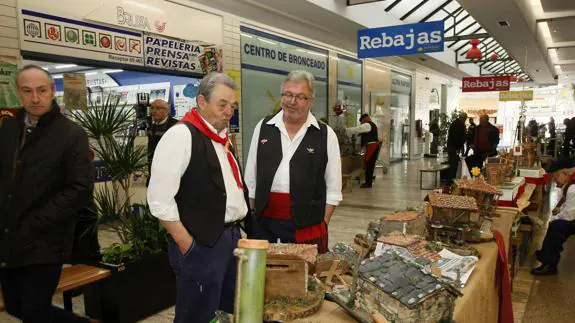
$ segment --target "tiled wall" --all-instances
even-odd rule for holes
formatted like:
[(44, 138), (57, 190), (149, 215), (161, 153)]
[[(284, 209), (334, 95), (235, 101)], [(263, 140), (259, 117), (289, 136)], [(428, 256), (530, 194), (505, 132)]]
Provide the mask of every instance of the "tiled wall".
[(5, 56), (19, 57), (20, 53), (19, 48), (19, 39), (17, 17), (16, 0), (0, 0), (0, 55)]

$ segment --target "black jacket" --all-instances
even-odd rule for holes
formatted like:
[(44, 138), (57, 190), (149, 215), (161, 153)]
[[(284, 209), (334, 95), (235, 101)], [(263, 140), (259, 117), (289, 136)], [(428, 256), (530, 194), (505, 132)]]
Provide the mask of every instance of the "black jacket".
[[(491, 157), (497, 155), (497, 147), (500, 141), (499, 129), (495, 126), (490, 123), (485, 124), (480, 124), (476, 126), (475, 131), (475, 137), (474, 144), (476, 148), (474, 152), (485, 155)], [(489, 145), (489, 149), (486, 151), (481, 151), (478, 144), (479, 142), (479, 137), (481, 133), (485, 133), (484, 128), (487, 128), (487, 134)]]
[(75, 225), (80, 211), (89, 205), (93, 192), (93, 170), (87, 137), (83, 129), (62, 115), (55, 104), (53, 109), (42, 116), (34, 130), (28, 136), (22, 149), (19, 148), (24, 128), (25, 110), (20, 111), (14, 118), (5, 121), (0, 128), (0, 267), (16, 267), (33, 264), (58, 264), (68, 260), (72, 250)]
[(461, 119), (457, 119), (452, 122), (449, 128), (448, 132), (447, 147), (457, 149), (461, 149), (466, 141), (466, 134), (465, 123)]

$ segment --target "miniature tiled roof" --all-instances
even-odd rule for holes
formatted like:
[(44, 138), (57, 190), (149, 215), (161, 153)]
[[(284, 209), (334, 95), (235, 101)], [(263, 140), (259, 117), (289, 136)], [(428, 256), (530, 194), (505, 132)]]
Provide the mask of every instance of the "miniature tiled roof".
[(499, 195), (503, 195), (503, 192), (496, 187), (492, 185), (481, 179), (469, 179), (465, 178), (463, 179), (457, 179), (454, 181), (457, 187), (461, 189), (471, 190), (476, 191), (493, 194)]
[(282, 243), (273, 243), (269, 245), (267, 253), (268, 253), (268, 256), (280, 255), (281, 256), (294, 256), (305, 260), (310, 263), (314, 264), (316, 263), (318, 251), (317, 250), (317, 245), (302, 244)]
[(384, 218), (384, 221), (399, 221), (403, 222), (410, 221), (417, 219), (420, 215), (418, 212), (414, 211), (404, 211), (400, 212), (397, 212), (391, 215)]
[(428, 242), (426, 241), (420, 241), (413, 244), (408, 247), (408, 250), (413, 256), (418, 257), (424, 258), (428, 260), (433, 263), (441, 259), (441, 256), (437, 253), (435, 251), (429, 250), (426, 246)]
[(389, 235), (384, 235), (380, 236), (377, 240), (380, 242), (387, 244), (399, 246), (406, 247), (415, 243), (421, 241), (422, 238), (418, 236), (414, 235), (403, 235), (402, 233), (398, 232), (394, 232)]
[(419, 269), (406, 263), (396, 256), (386, 253), (380, 256), (369, 259), (362, 262), (359, 272), (362, 279), (369, 281), (375, 285), (380, 290), (394, 298), (404, 305), (412, 309), (417, 307), (420, 303), (428, 297), (447, 289), (437, 279), (430, 275), (423, 272)]
[(471, 197), (454, 195), (447, 194), (431, 193), (429, 196), (429, 201), (432, 207), (459, 209), (475, 211), (479, 210), (478, 209), (477, 204), (475, 198)]

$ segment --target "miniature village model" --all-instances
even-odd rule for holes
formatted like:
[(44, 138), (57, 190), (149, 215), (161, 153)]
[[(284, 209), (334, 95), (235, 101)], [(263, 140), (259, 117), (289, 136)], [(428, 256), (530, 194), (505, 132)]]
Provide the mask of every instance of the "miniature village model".
[(482, 178), (472, 179), (463, 178), (463, 179), (454, 180), (456, 187), (454, 194), (475, 198), (477, 204), (479, 209), (479, 214), (484, 218), (490, 218), (494, 215), (499, 197), (503, 195), (503, 192), (496, 187), (486, 182)]
[(466, 196), (431, 193), (429, 196), (429, 235), (432, 240), (441, 241), (481, 241), (482, 237), (479, 231), (482, 223), (481, 218), (478, 213), (479, 210), (475, 198)]
[(270, 244), (268, 250), (265, 279), (265, 290), (264, 321), (287, 321), (311, 315), (318, 311), (323, 302), (325, 290), (315, 278), (308, 275), (317, 262), (317, 246), (301, 244), (281, 244)]
[(394, 232), (404, 232), (407, 234), (412, 234), (422, 236), (427, 236), (427, 219), (424, 213), (413, 211), (401, 211), (386, 217), (383, 217), (380, 221), (380, 233), (385, 235)]

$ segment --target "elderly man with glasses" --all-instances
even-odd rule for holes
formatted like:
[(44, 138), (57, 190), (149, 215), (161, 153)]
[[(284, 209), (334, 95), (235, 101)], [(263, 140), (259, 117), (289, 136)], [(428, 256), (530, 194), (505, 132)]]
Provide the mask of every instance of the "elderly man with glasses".
[(341, 164), (339, 146), (335, 132), (323, 122), (319, 122), (310, 111), (314, 101), (314, 77), (306, 71), (291, 71), (281, 86), (281, 109), (276, 115), (266, 117), (256, 125), (250, 147), (246, 170), (246, 184), (248, 188), (252, 213), (252, 223), (250, 237), (275, 242), (316, 244), (320, 253), (327, 252), (327, 226), (335, 208), (342, 199), (341, 186)]

